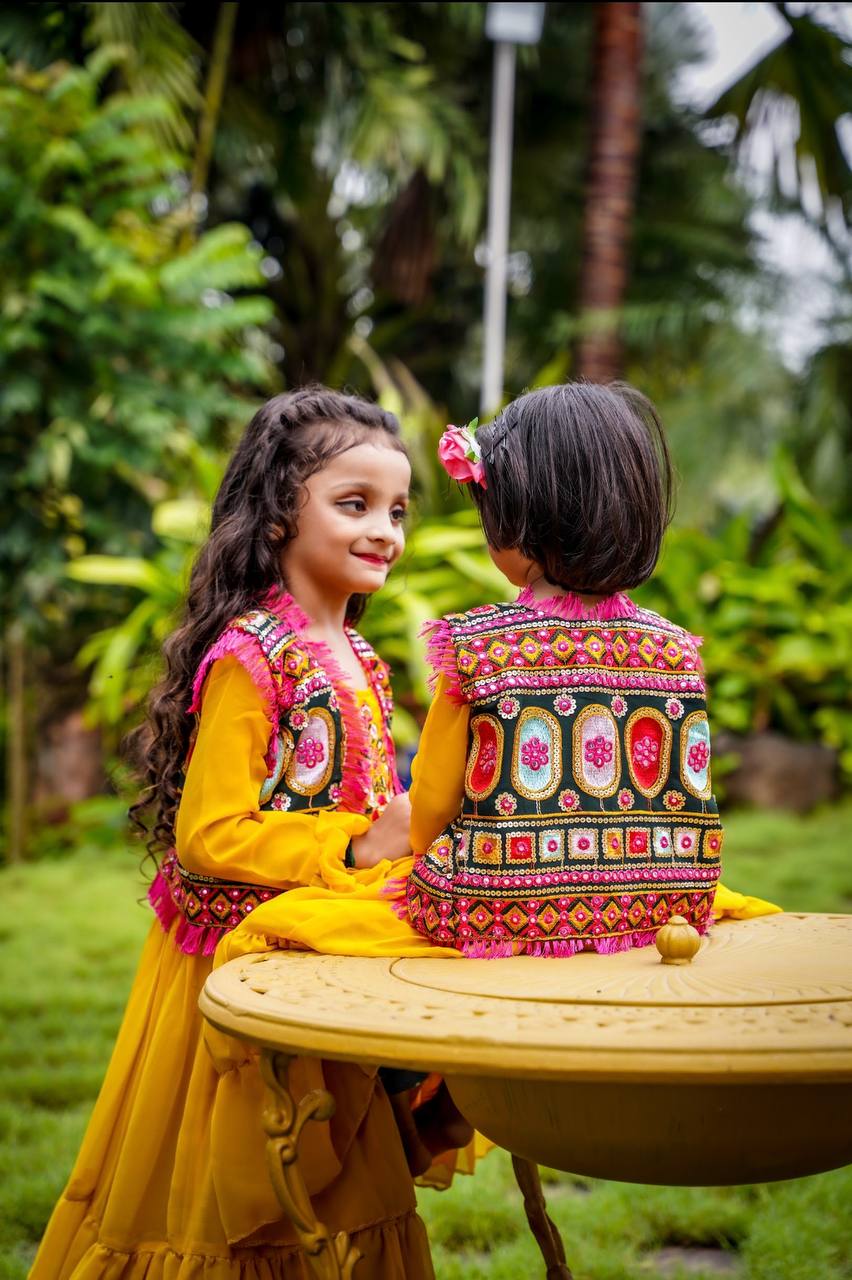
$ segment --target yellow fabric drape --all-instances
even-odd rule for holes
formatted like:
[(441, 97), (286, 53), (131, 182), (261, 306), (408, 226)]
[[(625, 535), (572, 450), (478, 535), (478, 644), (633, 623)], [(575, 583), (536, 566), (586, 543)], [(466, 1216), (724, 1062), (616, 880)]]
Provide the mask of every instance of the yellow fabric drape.
[[(197, 1001), (213, 958), (181, 953), (168, 933), (156, 921), (150, 930), (107, 1073), (67, 1187), (54, 1210), (29, 1280), (306, 1280), (310, 1272), (291, 1225), (283, 1219), (267, 1175), (262, 1124), (263, 1089), (254, 1050), (225, 1036), (206, 1045)], [(183, 863), (197, 873), (280, 886), (298, 884), (341, 886), (348, 879), (342, 860), (348, 840), (369, 827), (367, 816), (325, 812), (313, 815), (258, 811), (257, 800), (264, 777), (269, 727), (258, 692), (235, 658), (215, 662), (205, 684), (198, 738), (188, 769), (178, 822), (177, 849)], [(380, 1280), (434, 1280), (426, 1233), (416, 1213), (413, 1187), (390, 1106), (373, 1068), (301, 1058), (294, 1063), (291, 1081), (298, 1096), (312, 1088), (329, 1088), (337, 1104), (332, 1120), (306, 1126), (300, 1144), (300, 1163), (319, 1218), (333, 1231), (347, 1230), (363, 1254), (365, 1274)]]

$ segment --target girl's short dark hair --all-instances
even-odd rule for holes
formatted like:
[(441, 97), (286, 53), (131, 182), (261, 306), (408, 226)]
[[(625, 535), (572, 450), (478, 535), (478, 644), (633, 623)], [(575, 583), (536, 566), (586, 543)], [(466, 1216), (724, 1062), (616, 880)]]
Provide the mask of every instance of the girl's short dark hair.
[(577, 382), (534, 390), (511, 402), (495, 420), (478, 430), (487, 488), (470, 485), (488, 543), (496, 549), (514, 548), (542, 566), (547, 582), (576, 592), (605, 595), (636, 587), (649, 578), (657, 562), (664, 533), (672, 514), (672, 465), (662, 425), (651, 401), (625, 382), (605, 385)]

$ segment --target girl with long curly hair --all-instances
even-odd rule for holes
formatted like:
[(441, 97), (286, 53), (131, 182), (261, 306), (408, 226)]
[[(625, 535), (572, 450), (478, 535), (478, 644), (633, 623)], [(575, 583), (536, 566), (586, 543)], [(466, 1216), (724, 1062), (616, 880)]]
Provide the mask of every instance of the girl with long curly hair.
[[(387, 875), (391, 862), (409, 853), (409, 805), (396, 774), (390, 729), (391, 699), (387, 668), (354, 628), (368, 597), (382, 586), (403, 549), (410, 469), (395, 417), (363, 399), (313, 387), (272, 398), (253, 418), (232, 457), (214, 504), (211, 532), (194, 565), (183, 620), (164, 647), (166, 674), (151, 696), (148, 718), (136, 738), (146, 787), (132, 813), (158, 863), (149, 896), (155, 915), (108, 1071), (69, 1183), (53, 1214), (30, 1276), (36, 1280), (304, 1280), (308, 1268), (291, 1224), (284, 1219), (265, 1171), (262, 1085), (254, 1051), (232, 1041), (217, 1054), (205, 1044), (197, 1001), (219, 942), (258, 906), (300, 885), (343, 890)], [(433, 1275), (425, 1232), (416, 1212), (408, 1160), (381, 1075), (350, 1064), (297, 1060), (290, 1075), (294, 1092), (327, 1087), (338, 1104), (333, 1119), (307, 1127), (300, 1161), (319, 1216), (333, 1232), (347, 1230), (371, 1280), (421, 1280)], [(429, 946), (400, 921), (402, 950)]]

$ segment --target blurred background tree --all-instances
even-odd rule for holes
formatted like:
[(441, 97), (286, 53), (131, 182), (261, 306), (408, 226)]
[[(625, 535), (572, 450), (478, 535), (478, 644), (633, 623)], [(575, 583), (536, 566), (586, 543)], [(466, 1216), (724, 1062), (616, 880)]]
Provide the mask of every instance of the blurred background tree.
[[(56, 763), (44, 745), (80, 706), (85, 675), (109, 758), (150, 683), (228, 446), (260, 396), (314, 378), (375, 395), (401, 414), (413, 450), (420, 513), (406, 563), (367, 615), (366, 627), (398, 669), (401, 741), (412, 741), (426, 692), (415, 632), (423, 617), (500, 593), (465, 503), (433, 465), (435, 439), (446, 420), (472, 416), (479, 393), (483, 225), (491, 54), (480, 3), (210, 5), (188, 4), (0, 4), (0, 215), (1, 485), (11, 520), (2, 531), (8, 778), (19, 814)], [(521, 52), (517, 86), (506, 392), (590, 372), (590, 313), (604, 313), (610, 372), (619, 367), (660, 405), (681, 476), (681, 517), (648, 598), (707, 634), (707, 667), (741, 665), (714, 705), (716, 719), (737, 732), (767, 728), (833, 745), (852, 774), (852, 715), (846, 690), (848, 535), (852, 505), (848, 243), (850, 172), (837, 132), (850, 107), (849, 39), (816, 8), (777, 6), (790, 34), (703, 113), (683, 102), (676, 83), (705, 47), (689, 4), (548, 4), (542, 44)], [(837, 260), (836, 311), (802, 367), (784, 359), (766, 318), (783, 305), (783, 281), (766, 263), (756, 213), (796, 209), (821, 229)], [(615, 127), (619, 212), (615, 228), (589, 224), (608, 182), (599, 109), (614, 65), (633, 87)], [(770, 112), (797, 125), (780, 135), (771, 184), (754, 180), (748, 146)], [(608, 254), (617, 268), (600, 298), (589, 290)]]

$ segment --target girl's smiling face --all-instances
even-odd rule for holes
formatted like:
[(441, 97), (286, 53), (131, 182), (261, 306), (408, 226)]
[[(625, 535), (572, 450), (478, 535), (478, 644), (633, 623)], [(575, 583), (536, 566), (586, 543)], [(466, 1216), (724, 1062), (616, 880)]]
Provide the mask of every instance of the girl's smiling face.
[(298, 599), (298, 582), (309, 580), (314, 589), (330, 599), (346, 598), (354, 594), (371, 594), (383, 585), (390, 569), (405, 549), (404, 522), (409, 501), (410, 465), (404, 453), (388, 444), (362, 443), (334, 456), (325, 467), (311, 476), (304, 485), (304, 500), (299, 512), (297, 534), (285, 547), (280, 558), (285, 580)]

